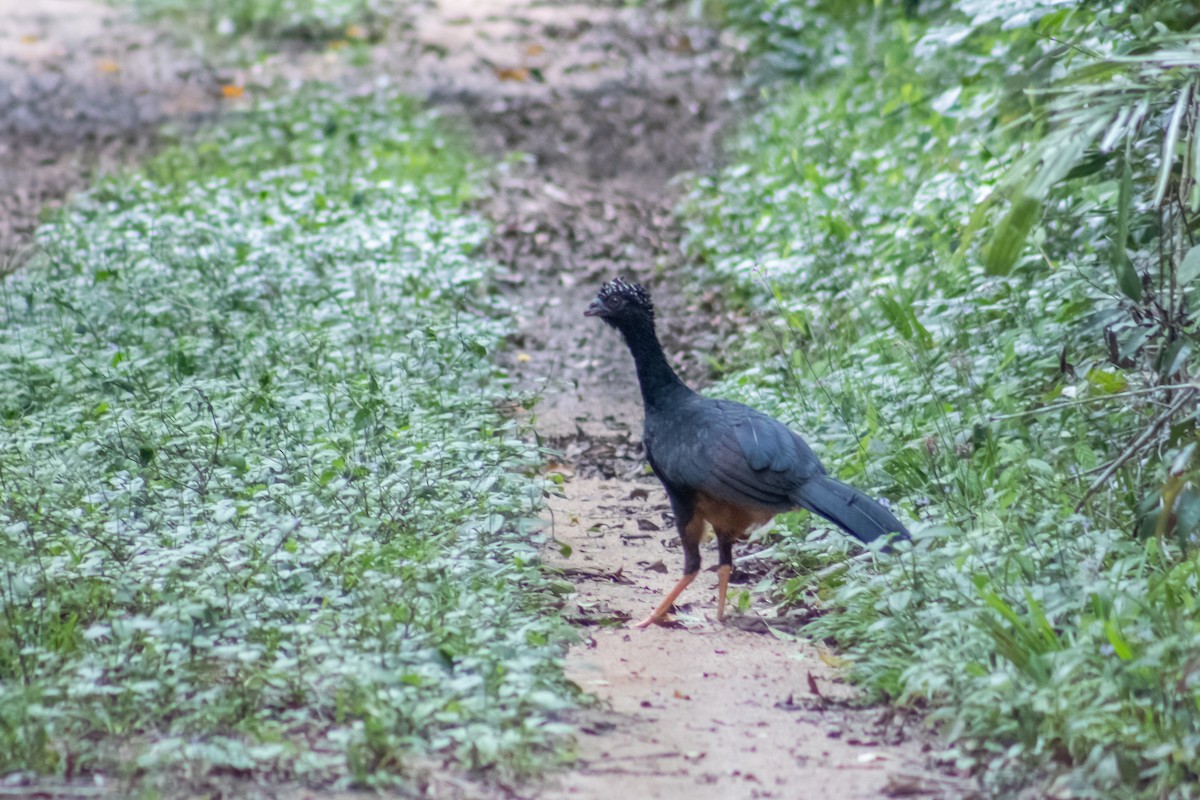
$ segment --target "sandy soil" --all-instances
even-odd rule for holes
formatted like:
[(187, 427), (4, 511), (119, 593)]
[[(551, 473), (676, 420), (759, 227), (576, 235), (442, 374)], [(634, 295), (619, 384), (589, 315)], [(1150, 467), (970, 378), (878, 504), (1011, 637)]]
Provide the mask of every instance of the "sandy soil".
[[(555, 505), (555, 537), (572, 548), (571, 557), (555, 559), (580, 588), (569, 614), (589, 631), (584, 644), (572, 650), (567, 667), (574, 681), (607, 701), (602, 710), (585, 715), (579, 769), (565, 775), (547, 798), (600, 798), (614, 792), (645, 798), (795, 798), (803, 796), (850, 798), (897, 796), (960, 797), (970, 793), (967, 786), (931, 768), (932, 739), (881, 709), (855, 707), (853, 691), (813, 644), (771, 634), (768, 625), (779, 624), (760, 602), (723, 624), (715, 622), (715, 574), (706, 570), (686, 593), (673, 628), (628, 629), (628, 621), (643, 618), (676, 579), (682, 559), (669, 525), (666, 497), (651, 478), (608, 481), (575, 477)], [(716, 552), (709, 551), (705, 559), (712, 565)]]
[[(545, 556), (578, 587), (564, 612), (581, 628), (583, 642), (568, 654), (568, 673), (599, 702), (579, 716), (578, 765), (535, 786), (481, 786), (431, 767), (420, 786), (422, 797), (636, 798), (967, 797), (974, 791), (933, 762), (937, 744), (920, 726), (882, 709), (855, 705), (855, 693), (820, 647), (789, 635), (796, 621), (777, 617), (760, 595), (723, 625), (715, 622), (715, 574), (704, 572), (683, 597), (676, 627), (630, 630), (627, 622), (645, 615), (679, 576), (682, 560), (665, 496), (640, 459), (641, 409), (631, 360), (616, 334), (581, 314), (601, 282), (619, 274), (646, 283), (655, 294), (664, 341), (677, 368), (697, 386), (707, 378), (705, 356), (754, 322), (737, 317), (690, 278), (671, 209), (681, 189), (674, 177), (715, 163), (719, 136), (740, 109), (732, 78), (740, 56), (737, 47), (676, 11), (526, 0), (442, 0), (418, 5), (364, 66), (312, 51), (282, 52), (233, 77), (240, 82), (313, 76), (362, 84), (387, 76), (469, 123), (483, 147), (499, 155), (519, 150), (528, 156), (507, 166), (479, 208), (496, 226), (486, 253), (502, 265), (501, 282), (520, 327), (505, 358), (520, 388), (539, 392), (533, 423), (544, 441), (559, 450), (564, 496), (552, 498), (546, 524), (559, 544)], [(229, 80), (97, 0), (0, 1), (0, 254), (24, 247), (37, 213), (104, 168), (147, 152), (160, 121), (203, 118), (221, 107), (220, 85)], [(231, 796), (325, 797), (316, 791), (257, 785), (230, 791)], [(733, 578), (736, 602), (757, 562), (744, 560)]]

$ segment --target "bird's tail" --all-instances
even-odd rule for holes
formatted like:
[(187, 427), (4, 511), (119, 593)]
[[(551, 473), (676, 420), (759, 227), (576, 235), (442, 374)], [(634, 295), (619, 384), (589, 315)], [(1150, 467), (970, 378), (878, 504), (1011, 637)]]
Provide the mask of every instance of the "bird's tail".
[(857, 489), (826, 476), (816, 476), (804, 482), (792, 499), (797, 506), (817, 514), (834, 523), (862, 542), (867, 543), (887, 534), (894, 534), (893, 539), (906, 540), (910, 538), (907, 530), (883, 505)]

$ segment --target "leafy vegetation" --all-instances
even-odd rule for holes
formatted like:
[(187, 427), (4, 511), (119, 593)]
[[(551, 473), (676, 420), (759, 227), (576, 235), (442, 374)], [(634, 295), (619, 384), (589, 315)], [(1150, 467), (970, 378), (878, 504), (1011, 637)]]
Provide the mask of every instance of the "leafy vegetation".
[(911, 551), (830, 571), (814, 569), (851, 546), (819, 529), (784, 546), (801, 575), (785, 587), (791, 602), (819, 602), (827, 610), (810, 632), (838, 639), (860, 682), (901, 702), (922, 706), (957, 746), (958, 758), (998, 792), (1012, 789), (1037, 769), (1050, 775), (1047, 793), (1076, 796), (1194, 797), (1200, 770), (1200, 460), (1197, 447), (1196, 306), (1200, 256), (1193, 235), (1200, 222), (1200, 97), (1196, 83), (1198, 7), (1188, 1), (1103, 4), (1031, 0), (889, 4), (808, 0), (730, 0), (727, 19), (747, 34), (774, 76), (762, 89), (769, 102), (733, 145), (733, 164), (714, 177), (698, 180), (685, 209), (691, 252), (753, 303), (770, 303), (773, 318), (733, 361), (719, 390), (778, 415), (815, 441), (828, 466), (843, 478), (893, 498), (920, 520)]
[(0, 319), (0, 772), (266, 775), (315, 783), (394, 781), (420, 753), (446, 753), (463, 766), (512, 772), (536, 768), (565, 729), (553, 719), (574, 697), (560, 670), (567, 627), (546, 610), (559, 588), (539, 571), (529, 519), (541, 506), (540, 454), (500, 412), (506, 385), (489, 354), (506, 330), (485, 287), (487, 265), (470, 256), (486, 229), (460, 206), (473, 189), (469, 157), (436, 119), (386, 92), (349, 100), (332, 91), (310, 90), (260, 110), (160, 156), (141, 173), (106, 182), (83, 195), (39, 234), (42, 261), (4, 283)]

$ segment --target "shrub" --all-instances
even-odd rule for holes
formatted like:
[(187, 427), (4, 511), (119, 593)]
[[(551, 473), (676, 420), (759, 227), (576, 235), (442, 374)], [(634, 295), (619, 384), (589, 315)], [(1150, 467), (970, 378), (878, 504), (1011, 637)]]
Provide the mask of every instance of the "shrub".
[(459, 208), (473, 186), (467, 154), (433, 117), (386, 93), (357, 99), (311, 90), (262, 109), (160, 157), (139, 174), (105, 182), (79, 198), (39, 234), (42, 263), (3, 284), (0, 331), (0, 769), (54, 773), (162, 771), (170, 766), (328, 782), (383, 782), (403, 773), (415, 753), (446, 752), (467, 767), (532, 770), (564, 730), (553, 717), (574, 698), (560, 671), (566, 627), (545, 611), (556, 587), (540, 572), (528, 520), (540, 508), (539, 453), (497, 409), (506, 385), (489, 355), (507, 328), (486, 288), (487, 265), (471, 256), (486, 228)]
[(746, 24), (781, 80), (766, 83), (767, 107), (740, 135), (727, 170), (698, 181), (685, 208), (692, 254), (774, 313), (718, 390), (774, 413), (810, 437), (835, 474), (898, 500), (919, 518), (913, 551), (813, 577), (830, 546), (823, 529), (789, 545), (798, 576), (784, 589), (788, 599), (826, 607), (810, 632), (839, 640), (862, 683), (903, 703), (920, 703), (995, 790), (1012, 788), (1035, 766), (1058, 774), (1051, 791), (1087, 796), (1192, 796), (1200, 762), (1200, 622), (1197, 618), (1197, 474), (1194, 301), (1200, 254), (1191, 247), (1196, 216), (1195, 55), (1190, 4), (1154, 3), (1105, 8), (1069, 3), (922, 3), (915, 18), (895, 6), (747, 0), (730, 4), (731, 19)]

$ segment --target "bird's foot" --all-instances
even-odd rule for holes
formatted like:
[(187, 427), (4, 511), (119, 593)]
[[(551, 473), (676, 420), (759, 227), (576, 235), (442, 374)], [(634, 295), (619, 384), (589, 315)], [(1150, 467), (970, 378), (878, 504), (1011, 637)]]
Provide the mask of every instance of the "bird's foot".
[(670, 626), (677, 623), (676, 618), (668, 613), (659, 615), (652, 614), (640, 622), (636, 623), (633, 627), (643, 629), (655, 624), (663, 626)]

